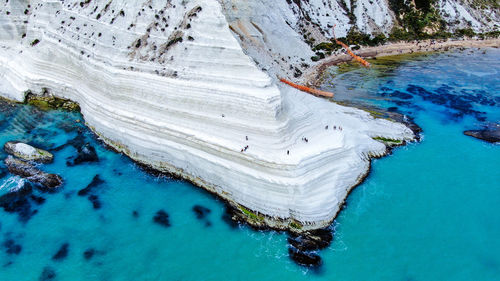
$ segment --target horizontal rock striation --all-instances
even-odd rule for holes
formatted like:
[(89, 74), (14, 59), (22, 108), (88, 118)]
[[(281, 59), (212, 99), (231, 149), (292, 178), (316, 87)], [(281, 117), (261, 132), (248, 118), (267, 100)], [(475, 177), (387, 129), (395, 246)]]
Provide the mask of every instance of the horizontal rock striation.
[(172, 1), (66, 1), (40, 0), (1, 2), (0, 8), (0, 93), (5, 97), (20, 101), (24, 100), (26, 92), (50, 94), (77, 102), (88, 126), (108, 144), (132, 158), (156, 169), (180, 176), (224, 198), (254, 221), (278, 228), (294, 227), (297, 231), (324, 227), (333, 220), (350, 189), (357, 184), (368, 171), (370, 157), (386, 154), (386, 146), (372, 138), (379, 137), (410, 141), (415, 135), (404, 125), (381, 119), (374, 119), (366, 112), (338, 105), (283, 86), (279, 86), (246, 55), (230, 30), (220, 3), (214, 0)]

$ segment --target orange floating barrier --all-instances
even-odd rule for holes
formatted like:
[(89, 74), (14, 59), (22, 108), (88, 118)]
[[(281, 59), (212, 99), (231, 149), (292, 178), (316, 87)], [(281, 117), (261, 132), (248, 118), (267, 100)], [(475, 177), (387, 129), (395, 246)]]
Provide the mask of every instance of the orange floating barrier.
[[(347, 45), (340, 41), (336, 39), (335, 32), (333, 29), (333, 35), (335, 40), (337, 44), (341, 45), (347, 52), (347, 53), (357, 61), (361, 63), (364, 66), (368, 68), (370, 67), (370, 64), (365, 60), (353, 53)], [(335, 24), (333, 28), (335, 28), (336, 25)]]
[(319, 90), (296, 84), (285, 79), (281, 78), (279, 78), (280, 81), (292, 87), (305, 92), (312, 94), (316, 96), (321, 96), (331, 98), (335, 95), (333, 93)]

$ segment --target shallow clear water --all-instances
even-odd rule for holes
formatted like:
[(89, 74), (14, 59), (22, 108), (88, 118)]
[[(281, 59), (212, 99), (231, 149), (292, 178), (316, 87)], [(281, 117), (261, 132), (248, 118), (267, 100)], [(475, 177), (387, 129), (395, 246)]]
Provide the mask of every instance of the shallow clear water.
[[(125, 157), (106, 149), (82, 124), (74, 121), (82, 118), (77, 114), (53, 111), (43, 112), (28, 106), (0, 104), (0, 145), (9, 140), (22, 140), (54, 152), (56, 162), (40, 167), (44, 170), (60, 174), (66, 180), (62, 190), (53, 194), (33, 192), (47, 200), (39, 206), (31, 199), (30, 211), (37, 210), (32, 216), (25, 216), (22, 223), (19, 214), (0, 211), (0, 280), (41, 280), (45, 270), (45, 277), (55, 276), (55, 280), (306, 280), (498, 280), (500, 267), (500, 147), (465, 136), (461, 131), (500, 120), (499, 97), (500, 50), (488, 49), (484, 55), (481, 51), (469, 51), (373, 61), (374, 67), (369, 70), (352, 67), (335, 67), (330, 70), (334, 77), (325, 80), (325, 89), (333, 82), (335, 93), (345, 89), (347, 94), (340, 98), (394, 109), (411, 115), (424, 130), (423, 142), (396, 149), (391, 156), (373, 161), (372, 172), (366, 181), (352, 192), (347, 201), (347, 207), (334, 222), (335, 234), (331, 247), (320, 252), (324, 265), (318, 270), (308, 270), (294, 264), (288, 257), (286, 234), (273, 232), (256, 232), (245, 226), (233, 228), (222, 219), (224, 204), (212, 196), (186, 182), (148, 174)], [(480, 95), (494, 104), (482, 105), (477, 102), (459, 106), (468, 114), (460, 114), (456, 104), (438, 104), (438, 99), (414, 95), (407, 101), (389, 95), (396, 90), (407, 93), (408, 85), (420, 86), (430, 93), (461, 95)], [(70, 145), (58, 151), (53, 150), (78, 136), (78, 129), (85, 140), (96, 148), (100, 161), (68, 167), (66, 161), (78, 152)], [(93, 192), (101, 204), (101, 209), (94, 209), (87, 196), (78, 196), (78, 191), (86, 187), (97, 173), (104, 182)], [(6, 173), (3, 164), (0, 168), (0, 196), (16, 186), (22, 181)], [(159, 209), (168, 213), (171, 226), (165, 227), (152, 221)], [(197, 219), (192, 209), (194, 205), (201, 205), (212, 210), (205, 219)], [(64, 243), (68, 243), (67, 256), (58, 260), (51, 259)], [(92, 258), (86, 259), (83, 252), (94, 249)], [(438, 90), (444, 83), (454, 89)], [(0, 158), (6, 157), (2, 150)]]

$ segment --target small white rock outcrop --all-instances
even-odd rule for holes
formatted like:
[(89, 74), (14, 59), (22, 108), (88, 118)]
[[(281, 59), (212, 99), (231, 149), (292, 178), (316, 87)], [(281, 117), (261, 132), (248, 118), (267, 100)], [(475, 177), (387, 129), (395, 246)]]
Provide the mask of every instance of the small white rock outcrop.
[(12, 155), (24, 160), (29, 161), (34, 161), (44, 163), (51, 163), (53, 160), (53, 155), (49, 152), (45, 150), (37, 148), (25, 143), (14, 141), (10, 141), (5, 143), (4, 148), (5, 152)]

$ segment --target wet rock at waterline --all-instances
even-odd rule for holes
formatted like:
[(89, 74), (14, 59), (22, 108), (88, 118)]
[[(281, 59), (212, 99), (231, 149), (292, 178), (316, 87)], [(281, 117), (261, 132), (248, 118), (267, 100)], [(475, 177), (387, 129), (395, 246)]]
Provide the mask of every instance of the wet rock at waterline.
[(312, 232), (308, 232), (300, 235), (294, 234), (290, 234), (290, 237), (288, 239), (288, 243), (294, 247), (301, 251), (311, 251), (323, 249), (329, 246), (331, 242), (333, 237), (331, 231), (325, 229), (321, 229)]
[(289, 247), (288, 251), (289, 253), (290, 258), (296, 263), (302, 266), (311, 267), (317, 267), (321, 265), (322, 261), (320, 256), (313, 252), (304, 252), (299, 250), (292, 247)]
[(323, 249), (329, 246), (333, 238), (333, 234), (330, 229), (326, 228), (327, 229), (321, 229), (309, 231), (300, 234), (292, 233), (289, 234), (288, 242), (289, 244), (289, 255), (292, 260), (298, 264), (304, 266), (316, 267), (321, 265), (321, 258), (315, 251)]
[(5, 152), (12, 155), (24, 160), (29, 161), (35, 161), (43, 163), (51, 163), (53, 160), (53, 155), (49, 152), (32, 146), (28, 144), (16, 141), (10, 141), (5, 143), (4, 148)]
[(46, 173), (40, 170), (34, 166), (22, 160), (17, 159), (9, 155), (4, 161), (10, 173), (14, 174), (27, 179), (32, 182), (40, 184), (43, 187), (44, 191), (51, 191), (58, 187), (62, 185), (63, 182), (61, 177), (59, 175)]
[(472, 136), (472, 137), (492, 143), (496, 143), (500, 142), (500, 125), (496, 125), (498, 126), (491, 126), (481, 130), (472, 130), (464, 131), (464, 134), (468, 136)]

